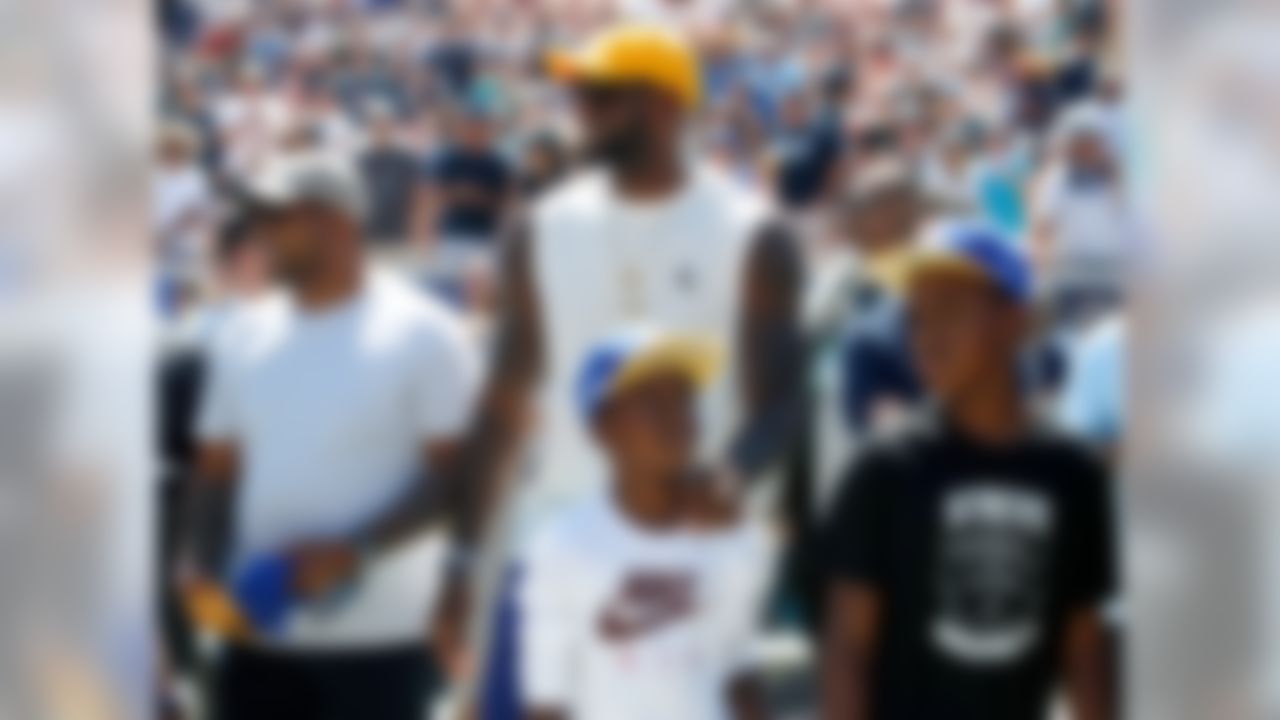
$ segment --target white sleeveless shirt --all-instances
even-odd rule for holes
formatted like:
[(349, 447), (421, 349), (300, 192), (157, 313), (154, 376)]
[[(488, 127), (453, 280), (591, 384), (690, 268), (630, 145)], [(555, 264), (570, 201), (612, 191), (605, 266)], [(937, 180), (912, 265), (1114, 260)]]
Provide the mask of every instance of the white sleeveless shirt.
[(574, 177), (537, 204), (532, 212), (532, 269), (540, 306), (545, 368), (534, 476), (522, 515), (525, 522), (599, 484), (608, 472), (576, 408), (573, 389), (578, 369), (590, 347), (608, 333), (628, 324), (649, 322), (674, 332), (695, 333), (719, 342), (727, 362), (726, 371), (703, 396), (701, 419), (703, 453), (722, 453), (739, 420), (735, 407), (736, 335), (745, 280), (745, 261), (752, 237), (768, 215), (766, 203), (710, 167), (694, 165), (683, 188), (672, 198), (650, 203), (632, 203), (619, 197), (602, 171), (588, 171)]

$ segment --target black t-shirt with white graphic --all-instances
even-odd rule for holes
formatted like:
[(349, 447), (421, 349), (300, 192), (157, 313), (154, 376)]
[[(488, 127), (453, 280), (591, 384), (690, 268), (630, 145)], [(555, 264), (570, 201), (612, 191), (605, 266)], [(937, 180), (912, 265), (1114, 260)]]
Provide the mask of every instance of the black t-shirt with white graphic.
[(851, 468), (831, 519), (831, 558), (837, 579), (873, 585), (881, 594), (882, 620), (870, 686), (873, 718), (877, 720), (974, 719), (1032, 720), (1046, 716), (1050, 691), (1057, 675), (1063, 627), (1071, 610), (1096, 604), (1110, 596), (1114, 586), (1113, 525), (1109, 478), (1102, 465), (1080, 444), (1039, 426), (1018, 442), (997, 448), (975, 444), (938, 416), (926, 413), (898, 434), (870, 444)]

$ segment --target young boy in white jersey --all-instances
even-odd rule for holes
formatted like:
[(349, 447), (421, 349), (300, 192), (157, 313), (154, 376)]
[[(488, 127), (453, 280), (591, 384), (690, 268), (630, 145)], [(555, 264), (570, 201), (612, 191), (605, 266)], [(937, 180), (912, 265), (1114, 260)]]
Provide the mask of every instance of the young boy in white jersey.
[(716, 373), (719, 353), (710, 343), (649, 328), (633, 328), (616, 333), (594, 347), (581, 367), (576, 390), (580, 412), (609, 461), (611, 480), (604, 489), (554, 515), (537, 531), (525, 560), (519, 603), (519, 672), (524, 717), (534, 720), (713, 720), (760, 717), (764, 708), (744, 662), (769, 572), (767, 540), (762, 528), (740, 521), (734, 512), (709, 499), (694, 460), (697, 440), (696, 391)]

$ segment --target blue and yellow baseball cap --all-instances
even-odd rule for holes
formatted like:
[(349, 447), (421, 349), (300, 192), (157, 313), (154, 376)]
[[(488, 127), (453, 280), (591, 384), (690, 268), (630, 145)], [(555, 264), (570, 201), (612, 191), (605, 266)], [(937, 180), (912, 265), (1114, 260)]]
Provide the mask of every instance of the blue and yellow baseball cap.
[(1020, 305), (1028, 303), (1033, 295), (1033, 277), (1029, 263), (1012, 241), (997, 230), (983, 224), (963, 222), (946, 224), (935, 229), (925, 240), (921, 248), (914, 253), (907, 272), (908, 283), (923, 276), (942, 274), (965, 276), (987, 283), (1008, 299)]
[(629, 23), (618, 25), (603, 31), (576, 50), (550, 51), (545, 58), (550, 75), (567, 82), (604, 84), (642, 84), (672, 93), (686, 108), (696, 107), (701, 98), (701, 75), (696, 53), (687, 40), (674, 31), (657, 25)]
[(673, 374), (685, 377), (697, 387), (703, 387), (717, 375), (722, 363), (722, 351), (716, 343), (705, 338), (668, 332), (652, 326), (637, 326), (623, 329), (608, 336), (591, 348), (579, 369), (576, 388), (576, 399), (584, 421), (592, 422), (607, 401), (639, 383), (660, 375)]

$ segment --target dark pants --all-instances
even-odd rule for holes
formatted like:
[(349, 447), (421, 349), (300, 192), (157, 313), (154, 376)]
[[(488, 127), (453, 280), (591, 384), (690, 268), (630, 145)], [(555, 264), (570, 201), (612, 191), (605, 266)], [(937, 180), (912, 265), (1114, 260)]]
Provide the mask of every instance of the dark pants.
[(214, 719), (223, 720), (422, 720), (438, 686), (438, 676), (427, 652), (419, 647), (405, 649), (319, 653), (280, 653), (242, 648), (229, 648), (215, 672), (213, 679)]

